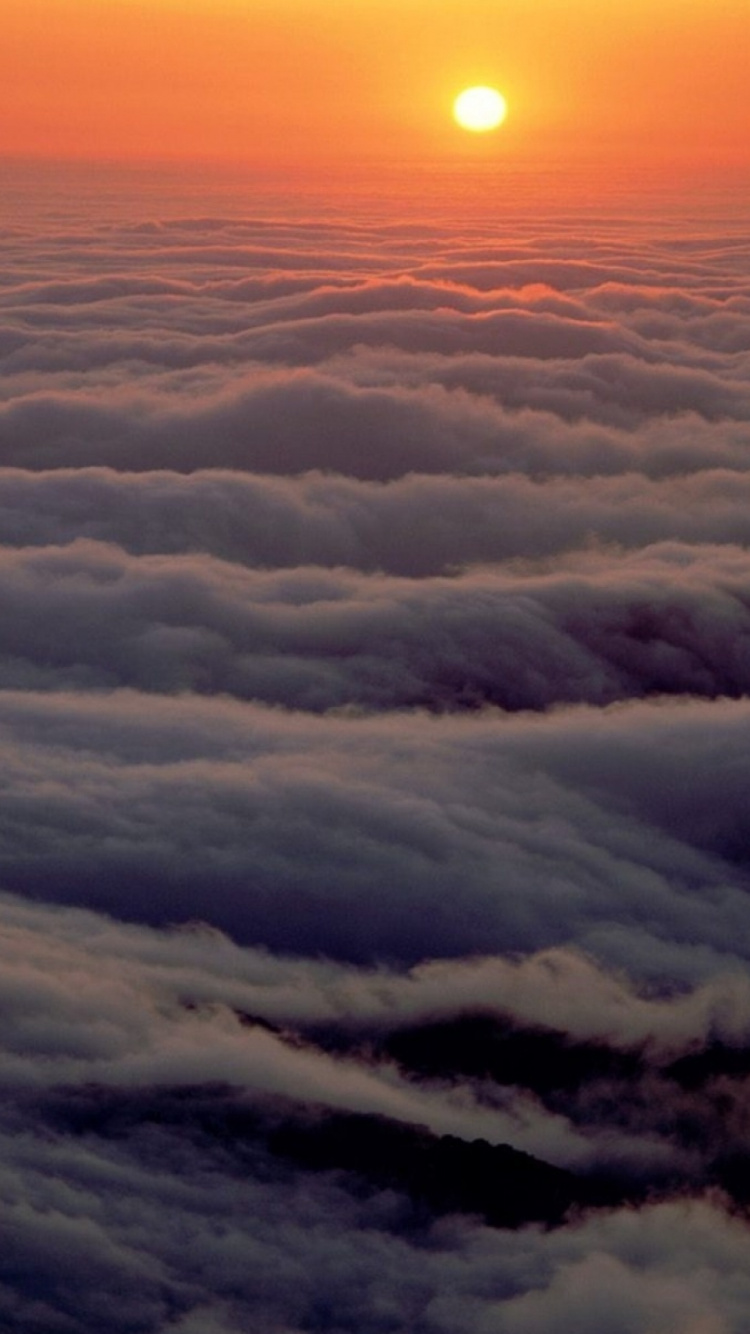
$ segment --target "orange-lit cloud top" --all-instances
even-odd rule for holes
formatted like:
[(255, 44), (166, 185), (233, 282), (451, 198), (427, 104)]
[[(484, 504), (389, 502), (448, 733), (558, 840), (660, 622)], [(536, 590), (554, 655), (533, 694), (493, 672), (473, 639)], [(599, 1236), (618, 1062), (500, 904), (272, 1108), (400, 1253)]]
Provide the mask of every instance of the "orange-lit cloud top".
[[(461, 152), (491, 152), (563, 163), (592, 157), (631, 164), (660, 161), (740, 163), (750, 159), (750, 95), (747, 83), (750, 0), (503, 0), (272, 0), (4, 0), (0, 27), (0, 121), (3, 153), (101, 158), (213, 157), (282, 164), (431, 159)], [(463, 86), (484, 81), (503, 89), (511, 108), (508, 122), (488, 146), (469, 145), (449, 117), (452, 99)]]

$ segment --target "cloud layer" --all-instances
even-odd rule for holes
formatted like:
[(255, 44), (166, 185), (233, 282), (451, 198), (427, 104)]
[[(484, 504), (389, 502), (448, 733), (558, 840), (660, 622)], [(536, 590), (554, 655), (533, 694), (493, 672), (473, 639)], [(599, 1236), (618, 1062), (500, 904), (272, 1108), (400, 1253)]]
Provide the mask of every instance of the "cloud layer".
[(411, 223), (373, 213), (181, 216), (145, 194), (119, 205), (8, 212), (0, 239), (0, 532), (0, 928), (1, 1325), (28, 1334), (241, 1334), (397, 1334), (565, 1334), (605, 1328), (613, 1334), (745, 1334), (750, 1308), (748, 1109), (750, 1093), (750, 518), (750, 286), (741, 225), (703, 220), (688, 232), (642, 217)]

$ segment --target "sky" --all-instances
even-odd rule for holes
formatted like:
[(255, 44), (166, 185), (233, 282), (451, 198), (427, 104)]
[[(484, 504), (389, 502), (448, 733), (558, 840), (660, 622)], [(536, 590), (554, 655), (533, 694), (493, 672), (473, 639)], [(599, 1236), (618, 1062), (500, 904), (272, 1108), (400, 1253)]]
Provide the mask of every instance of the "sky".
[[(748, 6), (723, 0), (486, 3), (203, 0), (6, 0), (0, 20), (0, 125), (0, 942), (0, 1328), (8, 1334), (654, 1334), (746, 1334), (750, 1324), (750, 250), (747, 232)], [(474, 138), (451, 122), (452, 95), (479, 79), (507, 95), (509, 119), (496, 133)]]
[[(698, 163), (746, 168), (750, 131), (746, 91), (748, 0), (460, 0), (166, 0), (5, 0), (0, 25), (0, 114), (4, 153), (87, 158), (208, 158), (288, 166), (296, 171), (401, 161), (441, 160), (470, 153), (592, 167), (600, 174), (634, 169), (687, 170)], [(510, 113), (503, 135), (472, 145), (450, 120), (451, 101), (464, 85), (498, 85), (509, 99)]]

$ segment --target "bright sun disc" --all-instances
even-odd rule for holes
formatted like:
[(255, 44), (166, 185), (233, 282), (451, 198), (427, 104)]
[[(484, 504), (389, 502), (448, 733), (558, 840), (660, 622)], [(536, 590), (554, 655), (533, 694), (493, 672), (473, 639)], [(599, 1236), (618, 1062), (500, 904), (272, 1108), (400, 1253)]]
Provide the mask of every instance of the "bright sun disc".
[(494, 87), (476, 86), (465, 90), (455, 99), (453, 113), (456, 121), (464, 129), (479, 133), (495, 129), (505, 120), (507, 113), (507, 104), (503, 96)]

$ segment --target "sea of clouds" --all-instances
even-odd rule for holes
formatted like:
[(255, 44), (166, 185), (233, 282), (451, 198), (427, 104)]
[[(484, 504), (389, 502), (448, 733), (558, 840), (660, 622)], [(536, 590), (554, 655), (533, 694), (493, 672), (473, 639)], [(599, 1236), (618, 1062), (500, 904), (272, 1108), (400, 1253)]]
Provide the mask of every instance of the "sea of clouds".
[(127, 205), (4, 209), (0, 295), (0, 937), (0, 1326), (29, 1334), (677, 1334), (746, 1334), (750, 1308), (750, 249), (740, 223), (592, 214), (531, 217), (493, 207), (456, 222), (263, 205), (176, 216), (145, 192)]

